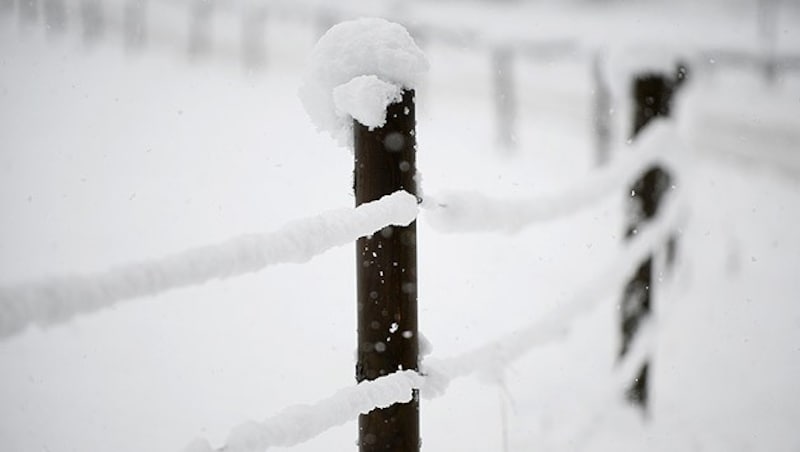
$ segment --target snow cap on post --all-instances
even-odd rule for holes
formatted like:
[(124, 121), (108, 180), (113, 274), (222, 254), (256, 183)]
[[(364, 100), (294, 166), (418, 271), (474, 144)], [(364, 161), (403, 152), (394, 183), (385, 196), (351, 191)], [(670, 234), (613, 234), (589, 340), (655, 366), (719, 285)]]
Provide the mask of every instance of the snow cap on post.
[(328, 132), (342, 146), (352, 147), (352, 119), (356, 120), (370, 128), (381, 127), (384, 123), (386, 106), (399, 100), (402, 90), (415, 88), (429, 68), (428, 60), (404, 27), (380, 18), (362, 18), (335, 25), (322, 36), (313, 50), (310, 64), (299, 92), (300, 98), (313, 123), (319, 130)]

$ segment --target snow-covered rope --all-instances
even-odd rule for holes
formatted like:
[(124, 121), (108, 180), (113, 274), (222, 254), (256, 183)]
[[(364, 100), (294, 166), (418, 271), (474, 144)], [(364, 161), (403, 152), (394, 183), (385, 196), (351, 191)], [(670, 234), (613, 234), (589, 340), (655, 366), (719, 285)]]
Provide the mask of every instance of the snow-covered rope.
[(312, 217), (292, 222), (275, 232), (240, 236), (218, 244), (192, 249), (158, 259), (124, 265), (99, 274), (66, 276), (0, 288), (0, 338), (12, 335), (32, 324), (46, 326), (65, 322), (78, 314), (94, 312), (124, 300), (157, 294), (171, 289), (199, 284), (214, 279), (228, 278), (260, 270), (268, 266), (283, 263), (302, 263), (331, 248), (349, 243), (364, 235), (371, 234), (389, 225), (405, 226), (414, 221), (418, 212), (417, 198), (405, 191), (398, 191), (379, 200), (353, 208), (334, 210)]
[(631, 274), (635, 272), (641, 262), (662, 246), (670, 236), (674, 234), (683, 220), (684, 210), (678, 200), (668, 199), (651, 225), (639, 231), (635, 240), (623, 245), (624, 249), (614, 261), (603, 267), (604, 271), (598, 274), (568, 301), (544, 317), (500, 339), (457, 357), (441, 361), (435, 367), (452, 377), (470, 374), (477, 371), (490, 372), (494, 369), (504, 367), (517, 359), (534, 347), (551, 342), (565, 334), (574, 319), (594, 306), (597, 300), (612, 293), (625, 285)]
[[(568, 301), (549, 314), (502, 338), (451, 358), (437, 360), (426, 359), (419, 374), (408, 370), (395, 373), (341, 390), (330, 397), (312, 405), (300, 405), (289, 408), (262, 422), (248, 422), (233, 429), (223, 447), (215, 449), (205, 440), (199, 439), (191, 443), (183, 452), (260, 452), (275, 446), (290, 446), (310, 440), (330, 428), (347, 422), (374, 409), (410, 401), (413, 389), (418, 389), (424, 398), (433, 398), (443, 395), (452, 380), (474, 374), (496, 374), (535, 347), (552, 342), (564, 336), (575, 319), (596, 305), (598, 300), (623, 286), (641, 261), (658, 249), (675, 231), (684, 213), (677, 201), (669, 198), (653, 223), (638, 232), (636, 240), (627, 244), (615, 261), (606, 266), (605, 270)], [(646, 354), (649, 343), (639, 340), (636, 348)]]
[(658, 121), (641, 134), (630, 148), (618, 153), (620, 157), (613, 166), (593, 173), (576, 185), (554, 195), (510, 200), (497, 199), (475, 192), (451, 192), (433, 196), (426, 196), (426, 201), (423, 205), (426, 220), (442, 232), (481, 232), (500, 231), (512, 233), (532, 224), (556, 219), (592, 206), (610, 195), (623, 193), (648, 167), (658, 164), (671, 169), (680, 157), (680, 148), (674, 123), (666, 121)]
[(396, 403), (410, 402), (413, 389), (424, 385), (424, 377), (413, 371), (407, 370), (396, 372), (380, 378), (340, 390), (331, 396), (311, 405), (298, 405), (290, 407), (261, 423), (251, 421), (234, 428), (229, 435), (225, 446), (218, 449), (212, 448), (206, 440), (198, 439), (185, 448), (183, 452), (239, 452), (262, 451), (275, 446), (287, 447), (301, 443), (310, 439), (333, 427), (344, 424), (362, 413), (366, 413), (376, 408), (384, 408)]

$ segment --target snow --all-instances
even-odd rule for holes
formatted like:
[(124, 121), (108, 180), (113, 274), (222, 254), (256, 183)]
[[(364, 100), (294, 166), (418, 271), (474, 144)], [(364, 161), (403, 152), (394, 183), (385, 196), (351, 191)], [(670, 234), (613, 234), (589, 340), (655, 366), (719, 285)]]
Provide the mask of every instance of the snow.
[[(502, 372), (506, 368), (536, 347), (540, 347), (563, 338), (576, 322), (576, 319), (597, 306), (597, 300), (605, 295), (617, 294), (644, 259), (658, 251), (672, 234), (676, 234), (687, 213), (679, 200), (670, 199), (665, 202), (653, 223), (638, 233), (635, 239), (612, 261), (599, 266), (601, 270), (558, 307), (535, 321), (509, 333), (504, 337), (490, 342), (462, 355), (437, 361), (429, 360), (425, 365), (436, 369), (438, 374), (451, 379), (474, 373)], [(637, 349), (645, 347), (637, 342)]]
[[(413, 89), (417, 87), (429, 66), (427, 59), (404, 27), (380, 18), (362, 18), (340, 23), (334, 26), (323, 35), (314, 47), (299, 94), (308, 115), (318, 130), (328, 132), (341, 146), (350, 146), (352, 142), (352, 113), (363, 115), (369, 126), (381, 122), (374, 117), (379, 116), (378, 105), (384, 104), (386, 96), (394, 95), (393, 85), (401, 89)], [(358, 87), (368, 89), (377, 98), (365, 99), (366, 94), (356, 94), (352, 91)], [(351, 85), (351, 81), (360, 76), (373, 76), (385, 83), (376, 83), (372, 78), (360, 79)], [(338, 92), (338, 103), (334, 97), (334, 91)]]
[(386, 121), (386, 106), (398, 102), (402, 99), (402, 88), (392, 83), (386, 82), (373, 75), (365, 75), (354, 78), (350, 81), (333, 89), (333, 97), (337, 115), (341, 116), (348, 115), (371, 130), (383, 126)]
[(597, 203), (610, 196), (624, 192), (644, 171), (653, 166), (659, 166), (668, 170), (672, 169), (678, 179), (682, 162), (686, 160), (677, 131), (677, 125), (670, 121), (660, 120), (645, 129), (633, 144), (616, 150), (616, 154), (623, 154), (611, 166), (600, 169), (572, 186), (568, 187), (553, 195), (524, 199), (499, 198), (476, 192), (452, 190), (426, 196), (424, 216), (433, 226), (444, 232), (496, 232), (515, 233), (526, 227), (539, 223), (558, 219), (580, 211)]
[(45, 326), (66, 322), (76, 315), (88, 313), (113, 306), (117, 302), (143, 296), (152, 296), (171, 289), (199, 284), (218, 278), (228, 278), (260, 270), (266, 267), (282, 263), (302, 263), (331, 248), (343, 245), (391, 225), (407, 226), (417, 217), (417, 198), (405, 191), (399, 191), (373, 202), (363, 204), (355, 208), (330, 211), (311, 218), (291, 222), (278, 231), (266, 234), (253, 234), (231, 239), (223, 243), (190, 250), (160, 259), (125, 265), (96, 275), (66, 276), (35, 282), (0, 288), (0, 338), (17, 333), (30, 324)]
[[(354, 419), (360, 413), (365, 414), (374, 409), (411, 401), (412, 389), (419, 389), (422, 396), (429, 400), (444, 395), (452, 380), (470, 375), (487, 376), (492, 382), (512, 364), (533, 349), (561, 339), (575, 322), (577, 317), (596, 306), (597, 297), (619, 291), (644, 259), (660, 249), (670, 236), (676, 232), (684, 214), (675, 200), (667, 200), (650, 226), (646, 227), (614, 262), (603, 266), (604, 270), (558, 309), (530, 324), (482, 347), (445, 359), (427, 358), (433, 348), (427, 338), (420, 335), (421, 372), (401, 371), (339, 391), (332, 396), (311, 406), (302, 405), (289, 408), (261, 424), (253, 422), (242, 424), (232, 431), (223, 450), (240, 452), (259, 451), (274, 446), (290, 446), (307, 441), (333, 427)], [(653, 336), (651, 322), (644, 322), (620, 374), (629, 378), (650, 350)], [(193, 441), (184, 452), (201, 452), (212, 449), (204, 441)]]
[[(800, 172), (800, 162), (796, 157), (795, 147), (800, 140), (800, 121), (796, 114), (797, 98), (790, 96), (774, 96), (760, 81), (748, 80), (737, 80), (735, 88), (730, 81), (722, 80), (712, 74), (700, 74), (679, 97), (676, 107), (676, 116), (681, 133), (697, 152), (771, 171), (777, 171), (789, 177)], [(732, 88), (742, 91), (735, 96), (727, 95)], [(755, 159), (751, 149), (762, 149)]]
[[(655, 227), (680, 225), (679, 264), (672, 272), (659, 271), (651, 320), (625, 362), (618, 362), (618, 292), (598, 279), (627, 269), (616, 261), (639, 252), (623, 240), (626, 193), (612, 194), (625, 177), (595, 186), (595, 177), (638, 165), (643, 143), (617, 149), (605, 170), (593, 166), (590, 65), (580, 53), (514, 60), (513, 79), (518, 85), (518, 149), (513, 155), (495, 147), (491, 58), (479, 42), (462, 39), (454, 46), (430, 33), (423, 42), (432, 69), (418, 89), (419, 166), (425, 171), (426, 192), (443, 202), (445, 191), (478, 193), (488, 206), (521, 199), (523, 210), (543, 199), (561, 202), (509, 234), (452, 234), (432, 226), (432, 208), (423, 208), (418, 223), (420, 324), (436, 351), (422, 363), (421, 428), (424, 450), (455, 450), (728, 451), (798, 451), (799, 324), (800, 166), (796, 145), (800, 119), (800, 77), (786, 70), (770, 85), (756, 68), (705, 64), (694, 70), (686, 106), (675, 106), (681, 171), (676, 190), (677, 215), (666, 211)], [(278, 231), (288, 218), (305, 218), (352, 202), (352, 159), (324, 135), (313, 133), (296, 94), (304, 61), (321, 31), (313, 19), (271, 14), (265, 31), (268, 54), (263, 71), (243, 73), (238, 55), (240, 9), (216, 8), (212, 52), (188, 61), (182, 31), (187, 11), (176, 3), (153, 3), (147, 43), (140, 53), (124, 54), (111, 16), (103, 40), (84, 44), (77, 10), (71, 10), (64, 35), (0, 11), (0, 207), (0, 286), (57, 274), (95, 274), (115, 265), (176, 253), (253, 231)], [(46, 329), (30, 328), (0, 342), (0, 433), (4, 449), (16, 451), (178, 451), (195, 436), (198, 451), (225, 444), (232, 430), (241, 442), (288, 407), (312, 407), (354, 384), (355, 307), (352, 247), (342, 245), (299, 265), (276, 265), (264, 271), (116, 305)], [(458, 32), (466, 25), (528, 40), (576, 37), (592, 45), (668, 43), (676, 48), (754, 50), (755, 2), (677, 2), (591, 4), (580, 2), (394, 2), (411, 30), (430, 22)], [(652, 403), (646, 417), (625, 403), (622, 391), (642, 358), (651, 357)], [(298, 452), (353, 449), (358, 425), (351, 420), (291, 448)], [(486, 371), (455, 379), (439, 364), (489, 345), (502, 347), (475, 364)], [(797, 5), (782, 2), (778, 51), (792, 53), (799, 47)], [(561, 196), (578, 187), (608, 192), (574, 204)], [(323, 412), (327, 421), (354, 417), (357, 410), (335, 409)], [(286, 439), (313, 436), (302, 425), (286, 426)], [(406, 397), (413, 383), (402, 381), (386, 397)], [(662, 241), (641, 229), (642, 246)], [(358, 3), (344, 0), (341, 8), (363, 13)], [(235, 427), (247, 419), (259, 420), (239, 430)], [(487, 365), (494, 356), (507, 367)], [(625, 140), (628, 126), (613, 135)], [(615, 99), (616, 117), (625, 99)]]
[[(275, 446), (289, 447), (308, 440), (333, 427), (347, 422), (376, 408), (384, 408), (398, 402), (403, 403), (411, 401), (413, 395), (412, 390), (422, 385), (423, 378), (414, 371), (407, 370), (393, 373), (375, 380), (362, 382), (358, 385), (340, 390), (331, 396), (312, 405), (298, 405), (287, 408), (276, 415), (260, 423), (251, 421), (234, 427), (221, 450), (228, 452), (241, 452), (262, 451)], [(201, 452), (214, 450), (208, 443), (201, 440), (194, 440), (183, 452)]]

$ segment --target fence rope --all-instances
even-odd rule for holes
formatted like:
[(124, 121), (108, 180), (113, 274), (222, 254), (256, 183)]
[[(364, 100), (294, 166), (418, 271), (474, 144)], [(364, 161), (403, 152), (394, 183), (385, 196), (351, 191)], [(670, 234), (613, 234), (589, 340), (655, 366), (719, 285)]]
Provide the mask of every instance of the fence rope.
[(620, 156), (617, 162), (608, 168), (595, 171), (577, 184), (555, 195), (514, 199), (498, 199), (475, 192), (461, 191), (444, 192), (440, 195), (426, 196), (423, 204), (425, 219), (440, 232), (498, 232), (514, 233), (528, 226), (570, 215), (592, 206), (609, 196), (623, 193), (645, 170), (654, 165), (662, 165), (668, 168), (679, 166), (681, 148), (674, 122), (660, 121), (650, 127), (630, 146), (615, 153)]
[(229, 435), (225, 446), (217, 449), (212, 448), (207, 441), (200, 439), (194, 441), (183, 450), (186, 452), (233, 452), (262, 451), (275, 446), (289, 447), (304, 442), (315, 437), (333, 427), (344, 424), (361, 413), (366, 413), (376, 408), (386, 408), (395, 403), (405, 403), (411, 401), (413, 389), (424, 386), (424, 377), (411, 370), (396, 372), (371, 381), (365, 381), (355, 386), (344, 388), (325, 399), (310, 405), (297, 405), (287, 408), (263, 422), (246, 422), (234, 428)]
[[(176, 288), (200, 284), (213, 279), (222, 279), (257, 271), (279, 263), (301, 263), (333, 247), (342, 245), (389, 225), (407, 225), (416, 217), (418, 210), (416, 198), (405, 192), (398, 192), (378, 201), (352, 209), (341, 209), (290, 223), (274, 233), (244, 235), (219, 244), (189, 250), (162, 258), (125, 265), (100, 274), (64, 276), (41, 281), (0, 288), (0, 338), (12, 336), (31, 324), (47, 326), (66, 322), (78, 314), (94, 312), (124, 300), (154, 295)], [(436, 198), (427, 197), (425, 204), (427, 217), (433, 226), (444, 232), (485, 231), (498, 231), (514, 232), (529, 225), (574, 213), (592, 205), (605, 197), (622, 190), (647, 167), (656, 164), (673, 165), (679, 156), (674, 123), (662, 121), (649, 128), (612, 168), (589, 176), (580, 183), (555, 196), (513, 200), (494, 199), (475, 193), (452, 193)]]
[(447, 375), (461, 376), (480, 371), (491, 372), (493, 368), (504, 367), (518, 359), (534, 347), (546, 344), (563, 336), (574, 319), (592, 308), (597, 300), (613, 293), (625, 284), (630, 275), (640, 265), (641, 261), (662, 247), (665, 240), (677, 231), (686, 213), (682, 203), (676, 199), (669, 199), (662, 213), (657, 216), (653, 224), (639, 231), (635, 240), (625, 245), (622, 251), (614, 261), (602, 267), (603, 271), (597, 274), (590, 282), (586, 284), (566, 302), (544, 317), (501, 338), (457, 357), (441, 361), (437, 367), (446, 370)]
[[(259, 452), (275, 446), (291, 446), (310, 440), (332, 427), (343, 424), (372, 410), (411, 400), (413, 390), (418, 388), (423, 397), (430, 399), (444, 395), (451, 380), (474, 374), (496, 374), (534, 348), (560, 339), (567, 333), (574, 320), (595, 306), (597, 301), (622, 287), (641, 261), (661, 247), (665, 241), (683, 223), (686, 210), (676, 195), (671, 194), (654, 222), (639, 231), (635, 240), (624, 245), (622, 252), (604, 270), (566, 302), (552, 312), (501, 338), (456, 356), (444, 359), (426, 359), (421, 365), (420, 373), (408, 370), (398, 372), (340, 390), (328, 398), (311, 405), (299, 405), (288, 408), (262, 422), (251, 421), (234, 428), (229, 435), (225, 445), (215, 450), (205, 439), (196, 439), (183, 452)], [(648, 353), (650, 341), (637, 341), (635, 358)], [(624, 363), (618, 373), (625, 374), (630, 366)]]
[(77, 315), (94, 312), (111, 306), (123, 300), (155, 295), (171, 289), (200, 284), (213, 279), (222, 279), (258, 271), (268, 266), (284, 263), (303, 263), (331, 248), (349, 243), (391, 225), (402, 226), (410, 224), (417, 216), (418, 206), (416, 197), (404, 191), (399, 191), (373, 202), (355, 208), (332, 210), (316, 216), (291, 222), (275, 232), (240, 236), (218, 244), (196, 248), (161, 258), (124, 265), (98, 274), (65, 276), (0, 288), (0, 339), (16, 334), (29, 325), (49, 326), (65, 322)]

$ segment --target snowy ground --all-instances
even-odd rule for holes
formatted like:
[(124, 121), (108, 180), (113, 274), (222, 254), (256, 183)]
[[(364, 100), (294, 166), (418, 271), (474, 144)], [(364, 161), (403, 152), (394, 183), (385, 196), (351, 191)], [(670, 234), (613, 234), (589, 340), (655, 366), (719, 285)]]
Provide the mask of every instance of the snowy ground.
[[(594, 310), (577, 320), (564, 340), (533, 351), (503, 373), (454, 381), (445, 396), (422, 404), (423, 449), (473, 451), (590, 450), (800, 451), (796, 422), (800, 417), (800, 282), (800, 169), (800, 82), (790, 77), (769, 88), (757, 76), (720, 71), (696, 78), (692, 115), (681, 126), (692, 156), (679, 188), (690, 192), (691, 212), (684, 231), (679, 271), (664, 282), (656, 308), (652, 408), (647, 422), (621, 402), (614, 371), (616, 297), (599, 297)], [(266, 71), (246, 74), (237, 63), (215, 60), (190, 61), (175, 51), (156, 51), (126, 56), (115, 42), (102, 42), (87, 50), (73, 34), (59, 39), (0, 15), (0, 285), (57, 274), (99, 271), (109, 266), (215, 242), (240, 233), (276, 229), (290, 220), (351, 204), (351, 154), (314, 131), (295, 94), (313, 29), (281, 27), (283, 46), (275, 46)], [(128, 303), (45, 330), (33, 328), (0, 344), (0, 443), (8, 451), (177, 451), (198, 435), (220, 445), (232, 427), (248, 419), (262, 419), (296, 403), (311, 403), (353, 383), (355, 331), (353, 249), (341, 246), (304, 264), (272, 267), (263, 272)], [(426, 49), (433, 68), (420, 94), (419, 161), (425, 192), (433, 196), (447, 189), (470, 189), (501, 197), (556, 193), (592, 171), (589, 70), (580, 61), (519, 65), (515, 76), (523, 82), (518, 151), (510, 154), (496, 147), (487, 55), (433, 45)], [(624, 192), (578, 214), (509, 234), (441, 234), (420, 217), (420, 325), (438, 357), (453, 356), (535, 319), (562, 303), (620, 251)], [(352, 449), (357, 429), (352, 421), (296, 448), (299, 452)], [(709, 97), (699, 104), (697, 91)]]

